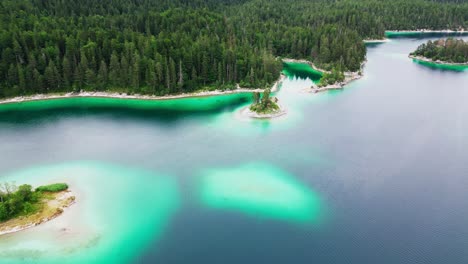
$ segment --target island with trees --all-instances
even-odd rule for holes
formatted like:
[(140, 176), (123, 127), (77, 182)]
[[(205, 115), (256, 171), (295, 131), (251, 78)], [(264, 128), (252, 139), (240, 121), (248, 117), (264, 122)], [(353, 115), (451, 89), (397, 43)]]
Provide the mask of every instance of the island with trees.
[(0, 4), (0, 98), (32, 96), (39, 94), (74, 94), (98, 92), (111, 94), (159, 96), (192, 93), (196, 91), (234, 91), (241, 87), (260, 89), (269, 88), (280, 76), (282, 63), (279, 57), (306, 60), (331, 73), (322, 83), (340, 82), (342, 75), (335, 72), (359, 72), (366, 56), (366, 48), (363, 40), (385, 38), (385, 30), (410, 30), (427, 29), (438, 30), (467, 28), (468, 2), (437, 0), (432, 1), (420, 0), (354, 0), (340, 1), (318, 0), (208, 0), (204, 1), (168, 0), (135, 1), (117, 0), (77, 0), (73, 1), (53, 0), (2, 0)]
[(271, 93), (270, 89), (265, 89), (262, 95), (258, 92), (253, 92), (253, 103), (249, 106), (241, 110), (242, 115), (253, 118), (266, 119), (278, 117), (286, 114), (286, 109), (280, 105), (276, 97), (271, 97)]
[(63, 210), (71, 205), (75, 202), (75, 196), (68, 189), (68, 185), (64, 183), (58, 183), (44, 186), (40, 186), (33, 190), (31, 185), (25, 184), (18, 186), (12, 183), (2, 183), (0, 186), (0, 235), (16, 232), (35, 226), (55, 218), (63, 213)]
[(434, 41), (429, 40), (428, 42), (419, 46), (414, 52), (410, 53), (409, 57), (416, 61), (416, 62), (429, 64), (429, 66), (433, 65), (438, 66), (444, 66), (445, 69), (450, 69), (454, 67), (457, 69), (461, 67), (468, 68), (468, 43), (461, 39), (447, 38), (449, 39), (441, 39)]
[(468, 66), (468, 42), (466, 42), (462, 39), (449, 38), (447, 39), (441, 39), (434, 41), (429, 40), (427, 43), (421, 45), (413, 52), (408, 56), (411, 58), (418, 61), (422, 61), (430, 63), (453, 66)]

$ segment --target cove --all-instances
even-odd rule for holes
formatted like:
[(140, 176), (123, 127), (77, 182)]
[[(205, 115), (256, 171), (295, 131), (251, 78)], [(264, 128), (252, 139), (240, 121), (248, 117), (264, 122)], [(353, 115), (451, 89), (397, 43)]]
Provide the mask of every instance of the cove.
[(284, 62), (283, 65), (283, 73), (287, 76), (291, 78), (295, 77), (297, 78), (306, 79), (310, 79), (317, 83), (318, 83), (323, 75), (323, 73), (319, 71), (314, 69), (307, 64), (303, 63), (292, 63)]

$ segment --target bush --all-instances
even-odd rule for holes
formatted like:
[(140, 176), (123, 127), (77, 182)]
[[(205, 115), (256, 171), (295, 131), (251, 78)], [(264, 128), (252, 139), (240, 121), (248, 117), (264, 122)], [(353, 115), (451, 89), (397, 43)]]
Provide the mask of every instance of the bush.
[(8, 219), (9, 216), (8, 211), (5, 204), (4, 203), (0, 203), (0, 221), (4, 221), (4, 220)]
[(57, 192), (64, 191), (68, 189), (68, 185), (64, 183), (58, 183), (54, 184), (37, 187), (36, 190), (36, 191), (41, 192)]

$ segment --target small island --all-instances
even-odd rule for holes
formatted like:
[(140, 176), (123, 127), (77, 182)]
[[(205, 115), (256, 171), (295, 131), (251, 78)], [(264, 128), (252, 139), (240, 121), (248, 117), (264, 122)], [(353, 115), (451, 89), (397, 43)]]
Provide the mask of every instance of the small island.
[(429, 40), (428, 42), (419, 46), (414, 52), (410, 53), (409, 57), (415, 60), (429, 63), (434, 64), (452, 66), (468, 66), (468, 43), (461, 39), (447, 38), (449, 39), (441, 39), (434, 41)]
[(278, 103), (278, 99), (275, 97), (270, 97), (271, 92), (270, 89), (265, 89), (261, 97), (259, 92), (253, 92), (253, 102), (250, 106), (243, 109), (241, 113), (246, 116), (253, 118), (258, 118), (262, 119), (273, 118), (281, 116), (286, 114), (286, 110)]
[(53, 219), (62, 214), (64, 209), (75, 203), (75, 197), (68, 189), (68, 185), (64, 183), (59, 183), (37, 187), (34, 191), (31, 185), (23, 184), (18, 187), (14, 184), (10, 183), (2, 183), (0, 186), (0, 235), (17, 232), (31, 227), (36, 226)]

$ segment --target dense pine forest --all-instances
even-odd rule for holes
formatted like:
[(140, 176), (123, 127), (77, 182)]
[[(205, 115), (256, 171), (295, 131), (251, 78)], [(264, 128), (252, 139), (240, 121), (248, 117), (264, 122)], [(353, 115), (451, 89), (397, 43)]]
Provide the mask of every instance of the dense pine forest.
[(461, 39), (448, 38), (447, 40), (442, 39), (435, 41), (429, 41), (425, 44), (423, 44), (417, 48), (417, 50), (410, 54), (416, 56), (421, 56), (430, 59), (434, 61), (440, 61), (452, 63), (468, 63), (468, 43)]
[(0, 5), (0, 97), (7, 97), (40, 93), (82, 91), (111, 91), (160, 95), (194, 91), (200, 89), (232, 89), (239, 85), (243, 87), (267, 87), (278, 78), (282, 66), (280, 57), (300, 58), (310, 60), (324, 68), (335, 72), (357, 71), (364, 60), (366, 51), (362, 40), (368, 38), (382, 38), (385, 30), (438, 29), (455, 29), (468, 28), (468, 2), (453, 0), (438, 1), (420, 0), (411, 1), (393, 0), (166, 0), (1, 0)]

